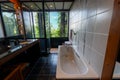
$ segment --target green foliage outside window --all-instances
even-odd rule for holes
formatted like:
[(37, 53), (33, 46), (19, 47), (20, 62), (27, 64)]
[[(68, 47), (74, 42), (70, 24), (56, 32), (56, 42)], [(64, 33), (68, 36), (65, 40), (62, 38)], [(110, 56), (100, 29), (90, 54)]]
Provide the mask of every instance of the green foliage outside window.
[(37, 12), (33, 12), (34, 25), (35, 34), (35, 38), (40, 38), (40, 31), (39, 28), (40, 30), (39, 25), (38, 20), (39, 22), (38, 17), (38, 13)]
[[(45, 12), (45, 21), (46, 35), (47, 38), (54, 37), (68, 37), (68, 12)], [(33, 16), (33, 21), (34, 29), (33, 33), (31, 30), (32, 34), (35, 34), (35, 38), (44, 38), (44, 31), (43, 18), (42, 13), (36, 12), (32, 12)], [(25, 24), (30, 24), (28, 22)], [(25, 26), (26, 28), (27, 30), (27, 25)], [(31, 16), (30, 19), (32, 18)], [(56, 17), (55, 19), (53, 18)], [(29, 33), (28, 35), (30, 35)]]
[(5, 28), (7, 36), (15, 36), (19, 34), (18, 28), (15, 16), (16, 15), (12, 12), (5, 12), (1, 13), (3, 14), (3, 21), (4, 19)]
[[(50, 26), (50, 32), (49, 31), (46, 30), (48, 36), (49, 34), (50, 33), (50, 37), (68, 37), (68, 12), (50, 12), (51, 16), (50, 14), (50, 19), (48, 17), (48, 14), (45, 14), (46, 17), (45, 22), (46, 20), (46, 26), (50, 25), (48, 26)], [(50, 24), (47, 23), (49, 20), (50, 20)], [(56, 20), (57, 23), (55, 23)], [(54, 18), (55, 18), (55, 19), (54, 20)]]
[[(46, 36), (47, 38), (54, 37), (68, 37), (68, 12), (45, 12), (45, 22), (46, 32)], [(43, 35), (44, 37), (43, 19), (42, 14), (38, 12), (31, 12), (33, 15), (33, 23), (32, 21), (32, 17), (30, 13), (28, 12), (24, 12), (23, 14), (25, 26), (26, 32), (27, 37), (29, 38), (33, 38), (33, 35), (35, 35), (34, 38), (42, 38)], [(18, 28), (15, 16), (16, 15), (12, 12), (3, 12), (3, 18), (4, 22), (7, 35), (8, 36), (14, 36), (18, 34), (19, 34)]]

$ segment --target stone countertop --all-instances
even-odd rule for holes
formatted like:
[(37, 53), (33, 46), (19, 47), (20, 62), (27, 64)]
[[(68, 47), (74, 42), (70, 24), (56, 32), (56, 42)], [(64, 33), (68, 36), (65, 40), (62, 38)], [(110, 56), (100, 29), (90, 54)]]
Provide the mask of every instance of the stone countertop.
[(31, 47), (35, 44), (39, 42), (39, 40), (35, 39), (28, 39), (30, 40), (23, 41), (18, 44), (20, 45), (17, 45), (11, 48), (10, 46), (10, 49), (5, 52), (0, 54), (0, 65), (12, 58), (26, 50)]

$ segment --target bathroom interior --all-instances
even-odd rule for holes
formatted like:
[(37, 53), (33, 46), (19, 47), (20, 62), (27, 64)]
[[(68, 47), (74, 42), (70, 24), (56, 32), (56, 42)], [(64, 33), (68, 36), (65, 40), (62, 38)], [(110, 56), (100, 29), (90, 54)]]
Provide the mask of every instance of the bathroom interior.
[(120, 39), (120, 0), (0, 0), (0, 80), (120, 80), (120, 43), (119, 45)]

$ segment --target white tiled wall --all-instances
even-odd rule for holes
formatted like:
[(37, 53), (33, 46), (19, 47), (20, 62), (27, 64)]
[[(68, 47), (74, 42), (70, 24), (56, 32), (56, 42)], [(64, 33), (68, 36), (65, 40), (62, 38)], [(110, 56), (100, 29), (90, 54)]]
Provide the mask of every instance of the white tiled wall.
[(86, 59), (98, 74), (100, 77), (101, 75), (103, 65), (107, 42), (109, 31), (111, 21), (113, 6), (114, 0), (75, 0), (75, 1), (71, 10), (70, 11), (70, 20), (69, 24), (70, 28), (68, 29), (72, 30), (71, 29), (73, 30), (73, 34), (72, 39), (73, 45), (75, 49), (78, 53), (80, 56), (84, 56)]

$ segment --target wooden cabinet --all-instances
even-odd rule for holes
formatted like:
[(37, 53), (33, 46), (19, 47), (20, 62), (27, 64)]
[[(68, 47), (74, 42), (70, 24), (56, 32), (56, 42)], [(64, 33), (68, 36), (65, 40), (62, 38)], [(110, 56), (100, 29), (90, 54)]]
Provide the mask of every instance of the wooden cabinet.
[[(22, 80), (23, 80), (24, 76), (22, 73), (22, 72), (27, 65), (27, 67), (28, 69), (24, 71), (26, 71), (25, 74), (26, 75), (28, 74), (36, 62), (39, 58), (40, 56), (40, 47), (39, 43), (40, 44), (39, 40), (37, 40), (30, 42), (30, 43), (22, 45), (23, 46), (19, 49), (12, 52), (4, 57), (0, 59), (0, 77), (1, 75), (0, 80), (6, 79), (4, 80), (19, 80), (19, 79), (16, 78), (21, 78), (20, 80)], [(13, 79), (13, 75), (14, 76), (19, 76), (15, 78), (15, 77)]]

